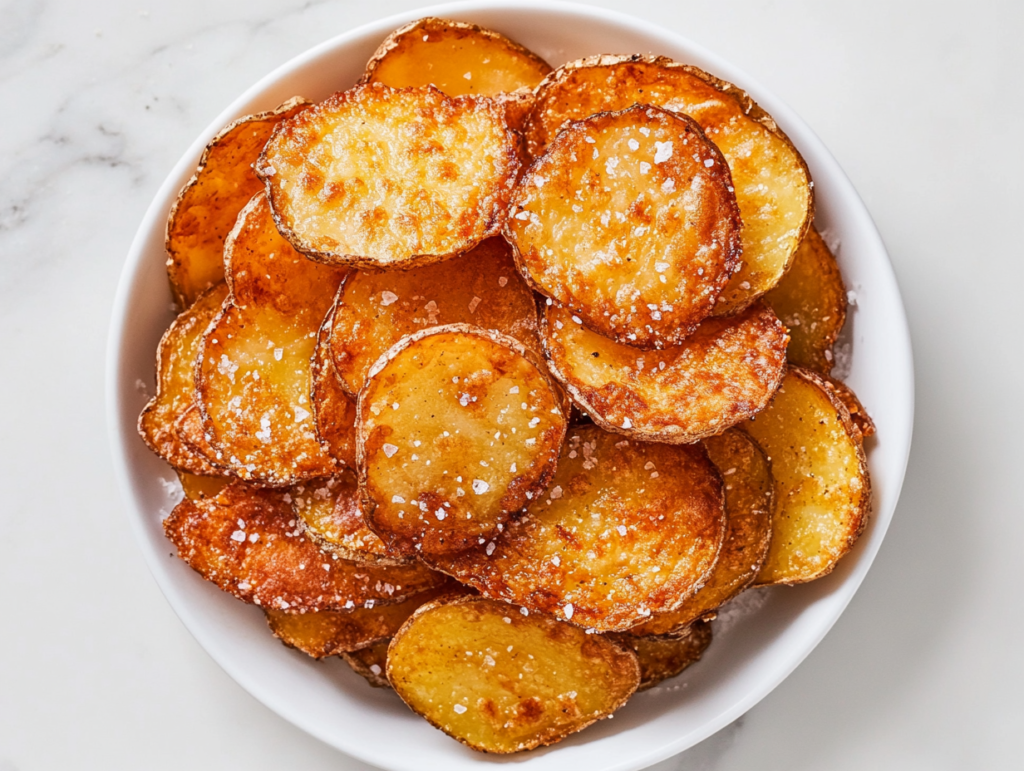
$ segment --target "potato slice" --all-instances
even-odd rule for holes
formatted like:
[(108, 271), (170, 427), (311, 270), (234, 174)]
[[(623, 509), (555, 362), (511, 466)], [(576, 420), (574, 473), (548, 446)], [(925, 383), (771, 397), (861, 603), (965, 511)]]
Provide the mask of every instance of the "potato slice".
[(192, 403), (175, 421), (174, 430), (177, 437), (189, 450), (199, 456), (212, 468), (217, 469), (217, 473), (230, 477), (235, 476), (225, 464), (222, 454), (211, 445), (208, 436), (203, 427), (202, 418), (196, 403)]
[(335, 311), (333, 304), (318, 331), (316, 345), (311, 364), (311, 397), (313, 418), (316, 435), (323, 449), (343, 466), (355, 468), (355, 402), (343, 389), (330, 352), (330, 339)]
[(342, 610), (401, 602), (413, 595), (442, 584), (444, 577), (421, 566), (395, 567), (369, 567), (342, 560), (325, 553), (304, 535), (282, 493), (259, 489), (236, 480), (215, 497), (198, 500), (184, 499), (163, 522), (166, 536), (176, 545), (180, 557), (207, 580), (243, 601), (267, 608), (298, 611)]
[(279, 126), (254, 167), (266, 185), (279, 229), (298, 250), (324, 263), (376, 267), (406, 267), (438, 261), (470, 249), (485, 238), (500, 233), (519, 166), (519, 135), (506, 126), (503, 109), (490, 98), (467, 96), (451, 98), (432, 87), (397, 90), (376, 82), (338, 93)]
[(732, 429), (719, 436), (707, 438), (702, 442), (710, 458), (723, 477), (727, 520), (726, 536), (718, 561), (703, 588), (689, 597), (675, 610), (654, 615), (650, 620), (630, 630), (629, 634), (639, 636), (682, 634), (698, 619), (714, 619), (716, 609), (736, 596), (754, 581), (767, 554), (770, 543), (772, 500), (774, 484), (767, 458), (754, 441), (740, 429)]
[(536, 90), (535, 105), (527, 121), (526, 136), (530, 152), (537, 157), (547, 147), (567, 120), (577, 120), (601, 111), (624, 109), (635, 103), (647, 103), (693, 117), (728, 161), (742, 220), (743, 263), (721, 295), (716, 312), (724, 316), (742, 308), (773, 287), (786, 272), (814, 213), (810, 174), (800, 154), (770, 116), (742, 90), (699, 69), (663, 57), (635, 56), (596, 56), (563, 65), (548, 76)]
[(757, 303), (733, 317), (707, 320), (682, 344), (660, 351), (644, 352), (615, 342), (582, 326), (571, 311), (555, 303), (546, 307), (542, 322), (542, 336), (553, 374), (565, 386), (572, 400), (602, 428), (647, 441), (687, 444), (715, 434), (754, 415), (768, 405), (784, 374), (787, 337), (785, 329), (768, 306)]
[(877, 432), (874, 422), (851, 388), (844, 383), (830, 377), (823, 378), (827, 386), (844, 405), (850, 413), (852, 421), (859, 431), (862, 439), (873, 435)]
[(243, 210), (225, 248), (230, 294), (223, 310), (204, 334), (195, 373), (197, 400), (205, 432), (220, 461), (242, 479), (280, 487), (307, 479), (332, 475), (342, 467), (339, 461), (326, 453), (316, 436), (310, 400), (312, 382), (311, 365), (318, 331), (345, 270), (314, 263), (290, 248), (275, 228), (267, 200), (261, 192)]
[(344, 559), (363, 564), (396, 565), (409, 563), (409, 559), (390, 551), (376, 534), (368, 528), (363, 517), (358, 488), (354, 473), (347, 471), (338, 477), (325, 480), (318, 480), (291, 488), (289, 495), (293, 509), (305, 525), (305, 534), (323, 549)]
[(653, 107), (635, 106), (619, 112), (597, 114), (566, 126), (525, 174), (513, 194), (505, 235), (514, 246), (516, 262), (524, 276), (541, 292), (570, 307), (589, 328), (620, 343), (648, 350), (678, 344), (714, 311), (717, 298), (739, 264), (741, 223), (729, 172), (723, 156), (692, 119)]
[(401, 338), (425, 328), (454, 323), (467, 323), (506, 334), (539, 353), (541, 349), (534, 295), (521, 279), (515, 267), (508, 244), (502, 238), (491, 238), (471, 251), (448, 262), (400, 271), (376, 272), (353, 271), (344, 281), (335, 306), (330, 345), (335, 367), (343, 387), (349, 394), (356, 395), (363, 386), (369, 368)]
[(567, 425), (557, 390), (520, 343), (499, 333), (465, 325), (452, 325), (424, 330), (403, 339), (373, 366), (359, 397), (357, 412), (357, 456), (366, 522), (390, 547), (406, 554), (442, 554), (460, 550), (494, 536), (508, 519), (546, 488), (553, 475)]
[(496, 96), (521, 89), (532, 89), (551, 71), (551, 67), (537, 55), (501, 34), (475, 25), (427, 16), (396, 30), (388, 36), (369, 60), (361, 83), (379, 82), (394, 88), (418, 87), (433, 85), (449, 96), (455, 97), (465, 95)]
[(813, 371), (794, 367), (788, 373), (771, 406), (747, 425), (746, 429), (769, 456), (775, 481), (772, 540), (768, 555), (756, 579), (756, 585), (803, 583), (828, 574), (854, 544), (866, 524), (871, 500), (870, 478), (859, 433), (842, 401), (834, 394), (823, 377)]
[(641, 681), (637, 691), (647, 690), (665, 680), (676, 676), (691, 665), (697, 662), (710, 644), (712, 639), (711, 623), (697, 620), (678, 635), (652, 635), (636, 637), (623, 636), (619, 638), (634, 649), (638, 656), (641, 673)]
[(178, 470), (177, 473), (184, 495), (191, 500), (200, 500), (217, 496), (227, 485), (231, 483), (231, 479), (219, 476), (202, 476)]
[(202, 334), (220, 310), (228, 291), (226, 285), (221, 283), (203, 293), (195, 303), (179, 315), (164, 334), (157, 349), (156, 370), (156, 393), (143, 410), (138, 420), (138, 431), (149, 448), (175, 468), (199, 475), (218, 475), (219, 470), (182, 440), (175, 428), (175, 423), (195, 401), (194, 366), (198, 353)]
[(365, 679), (372, 687), (381, 688), (391, 688), (386, 676), (387, 654), (391, 640), (384, 640), (369, 647), (351, 652), (344, 652), (340, 654), (343, 659), (354, 671)]
[(224, 279), (223, 251), (225, 240), (232, 228), (241, 209), (262, 188), (262, 184), (251, 168), (277, 124), (308, 106), (304, 99), (296, 96), (271, 111), (241, 117), (224, 128), (209, 143), (201, 156), (197, 170), (179, 194), (170, 212), (166, 229), (167, 270), (173, 294), (180, 307), (187, 308), (194, 303), (201, 293)]
[(827, 374), (833, 367), (833, 346), (846, 320), (847, 295), (836, 260), (816, 229), (810, 227), (794, 256), (792, 266), (776, 287), (763, 297), (787, 327), (791, 337), (787, 356), (791, 363)]
[(451, 595), (454, 581), (426, 591), (418, 593), (399, 603), (387, 605), (371, 605), (369, 601), (366, 606), (348, 611), (319, 611), (298, 613), (268, 608), (264, 611), (271, 631), (286, 645), (317, 659), (346, 652), (357, 651), (391, 638), (418, 607), (443, 595)]
[(536, 614), (526, 616), (504, 603), (473, 597), (427, 604), (418, 609), (393, 640), (387, 653), (387, 678), (409, 708), (452, 737), (476, 750), (505, 754), (551, 744), (614, 712), (626, 702), (639, 684), (639, 667), (633, 651), (607, 636), (588, 635), (582, 630)]
[(673, 610), (707, 581), (723, 542), (726, 526), (721, 478), (701, 446), (639, 443), (589, 425), (571, 429), (549, 491), (530, 505), (525, 516), (509, 524), (495, 540), (458, 554), (422, 557), (432, 566), (479, 590), (485, 596), (510, 602), (598, 631), (625, 631), (655, 614)]

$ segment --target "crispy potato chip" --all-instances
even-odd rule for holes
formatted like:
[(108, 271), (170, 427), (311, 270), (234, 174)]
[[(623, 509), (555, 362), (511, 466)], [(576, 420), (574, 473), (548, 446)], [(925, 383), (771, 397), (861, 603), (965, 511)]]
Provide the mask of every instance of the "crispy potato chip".
[(448, 97), (435, 88), (393, 89), (375, 82), (338, 93), (278, 126), (255, 167), (268, 190), (278, 228), (298, 250), (324, 263), (374, 267), (404, 267), (435, 262), (468, 250), (485, 238), (500, 233), (519, 166), (519, 136), (506, 125), (502, 108), (489, 97)]
[(671, 611), (704, 584), (715, 563), (724, 538), (726, 523), (721, 479), (701, 446), (649, 444), (627, 440), (593, 426), (579, 426), (570, 432), (549, 491), (529, 506), (526, 515), (508, 525), (502, 534), (486, 544), (455, 555), (423, 555), (425, 562), (488, 595), (598, 631), (625, 631), (657, 613)]
[(369, 60), (361, 83), (379, 82), (394, 88), (418, 87), (432, 85), (451, 97), (466, 95), (494, 96), (523, 89), (533, 89), (552, 68), (540, 57), (501, 34), (475, 25), (443, 19), (427, 17), (408, 24), (396, 30), (388, 36)]
[(619, 112), (601, 113), (568, 125), (529, 168), (514, 191), (505, 233), (514, 247), (516, 262), (524, 276), (541, 292), (570, 307), (589, 328), (620, 343), (648, 350), (678, 344), (714, 311), (717, 298), (740, 262), (741, 222), (729, 172), (723, 156), (692, 119), (653, 107), (635, 106)]
[(223, 251), (225, 239), (233, 227), (240, 211), (263, 186), (251, 167), (277, 124), (308, 106), (304, 99), (295, 97), (273, 110), (237, 119), (219, 132), (207, 146), (202, 155), (196, 172), (179, 194), (170, 212), (166, 230), (167, 269), (174, 297), (180, 307), (188, 308), (203, 291), (224, 279)]
[(198, 500), (215, 497), (231, 482), (230, 478), (218, 476), (202, 476), (178, 470), (177, 473), (184, 495), (191, 500)]
[(389, 551), (381, 539), (368, 528), (363, 517), (358, 488), (354, 473), (347, 471), (338, 477), (325, 480), (316, 480), (293, 487), (289, 493), (294, 511), (304, 521), (306, 534), (323, 549), (344, 559), (363, 564), (397, 565), (408, 563), (410, 559)]
[(833, 346), (846, 320), (847, 295), (836, 260), (816, 229), (810, 227), (795, 254), (791, 267), (775, 288), (765, 295), (764, 300), (772, 308), (787, 327), (791, 337), (787, 356), (791, 363), (827, 374), (833, 367)]
[(204, 334), (195, 374), (198, 404), (205, 434), (221, 462), (242, 479), (280, 487), (310, 478), (328, 476), (340, 470), (340, 462), (325, 452), (315, 434), (310, 401), (312, 380), (311, 365), (318, 331), (344, 273), (343, 269), (320, 265), (295, 252), (276, 231), (265, 195), (259, 193), (243, 210), (225, 248), (230, 295), (222, 311)]
[(740, 429), (732, 429), (719, 436), (707, 438), (702, 442), (710, 458), (723, 477), (727, 520), (726, 536), (718, 561), (704, 586), (673, 611), (656, 614), (648, 621), (630, 630), (629, 634), (639, 636), (681, 634), (696, 620), (714, 618), (716, 609), (736, 596), (754, 581), (767, 554), (770, 543), (772, 500), (774, 484), (767, 458), (753, 440)]
[(347, 276), (338, 294), (330, 343), (334, 364), (342, 385), (349, 394), (356, 395), (363, 386), (369, 368), (402, 337), (428, 327), (457, 323), (465, 323), (498, 331), (517, 340), (530, 349), (541, 352), (537, 329), (537, 313), (533, 294), (520, 278), (513, 262), (509, 245), (502, 238), (491, 238), (468, 253), (445, 263), (420, 267), (405, 271), (372, 272), (356, 271)]
[(506, 521), (546, 488), (553, 475), (567, 425), (558, 394), (545, 371), (527, 357), (527, 351), (519, 342), (493, 331), (458, 324), (424, 330), (404, 338), (373, 366), (359, 397), (357, 412), (357, 456), (366, 522), (391, 547), (405, 554), (442, 554), (467, 548), (496, 534)]
[(565, 386), (572, 400), (602, 428), (647, 441), (689, 443), (715, 434), (754, 415), (767, 405), (785, 374), (787, 332), (771, 310), (760, 302), (733, 317), (707, 320), (680, 345), (660, 351), (644, 352), (615, 342), (576, 323), (572, 311), (555, 303), (546, 307), (542, 319), (542, 336), (553, 375)]
[(311, 399), (315, 433), (324, 450), (343, 466), (355, 468), (355, 402), (343, 389), (330, 352), (330, 339), (335, 311), (333, 304), (317, 333), (317, 341), (311, 364)]
[(450, 595), (455, 586), (453, 581), (432, 589), (418, 593), (399, 603), (387, 605), (369, 605), (348, 611), (320, 611), (297, 613), (267, 608), (265, 612), (270, 629), (284, 644), (317, 659), (362, 649), (391, 638), (418, 607), (443, 595)]
[(236, 481), (215, 497), (199, 500), (183, 499), (164, 522), (165, 535), (176, 545), (180, 557), (207, 580), (241, 600), (267, 608), (293, 611), (348, 610), (359, 607), (398, 603), (419, 592), (441, 585), (445, 578), (420, 566), (398, 567), (371, 567), (342, 560), (321, 551), (313, 542), (303, 536), (291, 508), (279, 492), (261, 489)]
[(194, 304), (176, 318), (163, 336), (157, 349), (156, 372), (156, 393), (143, 410), (138, 420), (138, 431), (149, 448), (175, 468), (199, 475), (218, 475), (219, 470), (182, 440), (174, 424), (195, 401), (194, 366), (198, 353), (202, 334), (220, 310), (228, 291), (226, 285), (221, 283), (203, 293)]
[(803, 583), (826, 575), (851, 548), (866, 525), (871, 499), (870, 479), (859, 432), (846, 408), (821, 375), (795, 366), (789, 371), (771, 406), (745, 427), (769, 457), (775, 482), (771, 547), (755, 582), (758, 585)]
[(179, 440), (191, 451), (202, 458), (211, 467), (217, 469), (218, 473), (229, 477), (235, 476), (231, 471), (222, 461), (222, 454), (211, 445), (208, 436), (203, 427), (202, 418), (197, 404), (193, 403), (175, 421), (174, 430)]
[(476, 750), (505, 754), (553, 743), (616, 711), (628, 700), (639, 684), (639, 667), (633, 650), (608, 637), (586, 634), (583, 630), (536, 614), (525, 616), (503, 603), (481, 598), (464, 598), (453, 601), (428, 603), (417, 610), (392, 641), (387, 654), (387, 677), (397, 693), (412, 710), (449, 735)]
[(646, 690), (665, 680), (676, 676), (691, 665), (697, 662), (710, 644), (712, 639), (711, 623), (696, 621), (678, 636), (661, 636), (653, 635), (637, 637), (623, 636), (619, 638), (634, 649), (638, 656), (641, 673), (641, 681), (637, 691)]
[(830, 377), (825, 377), (824, 380), (827, 386), (844, 405), (850, 413), (851, 418), (861, 435), (862, 439), (874, 435), (876, 431), (874, 422), (851, 388), (844, 383)]
[(651, 104), (692, 117), (721, 151), (728, 163), (742, 220), (743, 263), (721, 295), (716, 312), (724, 316), (743, 307), (773, 287), (785, 273), (813, 215), (813, 194), (809, 171), (797, 150), (771, 117), (742, 90), (699, 69), (663, 57), (635, 56), (596, 56), (566, 64), (551, 73), (536, 89), (535, 102), (525, 132), (530, 152), (537, 157), (550, 144), (566, 121), (580, 119), (598, 112), (623, 109), (635, 103)]
[(343, 659), (354, 671), (365, 679), (372, 686), (378, 688), (391, 688), (386, 676), (387, 654), (391, 640), (385, 640), (368, 647), (354, 652), (344, 652), (340, 654)]

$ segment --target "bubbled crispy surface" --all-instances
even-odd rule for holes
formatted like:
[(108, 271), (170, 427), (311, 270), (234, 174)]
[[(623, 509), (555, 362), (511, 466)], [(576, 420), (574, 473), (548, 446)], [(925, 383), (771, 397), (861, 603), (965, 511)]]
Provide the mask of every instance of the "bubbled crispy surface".
[(383, 603), (397, 603), (414, 594), (440, 584), (444, 578), (422, 567), (369, 567), (342, 560), (325, 553), (304, 536), (294, 514), (281, 493), (258, 489), (236, 481), (215, 497), (196, 501), (184, 499), (164, 522), (165, 533), (178, 549), (179, 556), (207, 580), (243, 601), (274, 609), (298, 611), (343, 610)]
[(499, 233), (519, 166), (519, 137), (507, 127), (503, 109), (489, 97), (448, 97), (435, 88), (393, 89), (377, 82), (338, 93), (280, 125), (255, 166), (266, 186), (279, 228), (297, 249), (321, 261), (371, 267), (434, 262), (470, 249), (486, 237)]

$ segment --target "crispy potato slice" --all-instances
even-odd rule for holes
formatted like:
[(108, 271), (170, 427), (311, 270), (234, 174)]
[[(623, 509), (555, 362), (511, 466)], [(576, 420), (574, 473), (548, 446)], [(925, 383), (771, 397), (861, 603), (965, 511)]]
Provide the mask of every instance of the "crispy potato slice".
[(862, 439), (873, 435), (877, 432), (874, 422), (851, 388), (844, 383), (830, 377), (823, 378), (827, 386), (839, 399), (850, 413), (852, 421), (859, 431)]
[(633, 636), (667, 635), (684, 633), (697, 620), (714, 618), (716, 609), (736, 596), (754, 581), (766, 557), (770, 543), (772, 501), (774, 482), (766, 456), (752, 439), (740, 429), (732, 429), (719, 436), (707, 438), (702, 442), (710, 458), (723, 477), (727, 523), (725, 539), (718, 561), (703, 588), (689, 597), (675, 610), (654, 615), (651, 619), (628, 631)]
[(355, 402), (343, 389), (330, 352), (330, 340), (335, 310), (333, 304), (317, 333), (317, 341), (311, 364), (311, 399), (315, 433), (324, 450), (343, 466), (355, 468)]
[(418, 607), (443, 595), (450, 595), (455, 588), (454, 581), (429, 590), (418, 593), (399, 603), (379, 606), (368, 601), (365, 606), (348, 611), (319, 611), (298, 613), (268, 608), (264, 611), (271, 631), (286, 645), (318, 659), (333, 655), (360, 650), (393, 637), (404, 623)]
[(376, 82), (340, 92), (278, 126), (255, 167), (267, 188), (279, 229), (297, 249), (322, 262), (370, 267), (406, 267), (438, 261), (468, 250), (487, 237), (498, 234), (504, 223), (508, 201), (520, 166), (519, 135), (506, 125), (503, 109), (489, 97), (448, 97), (435, 88), (395, 89)]
[(342, 560), (325, 553), (304, 535), (282, 493), (261, 489), (235, 481), (215, 497), (198, 500), (184, 499), (164, 521), (165, 534), (176, 545), (180, 557), (207, 580), (243, 601), (267, 608), (296, 611), (349, 610), (359, 607), (399, 603), (413, 595), (442, 584), (444, 577), (421, 566), (395, 567), (369, 567)]
[(601, 111), (624, 109), (635, 103), (651, 104), (692, 117), (727, 158), (742, 220), (743, 263), (720, 296), (716, 313), (726, 315), (740, 309), (773, 287), (784, 276), (813, 216), (813, 192), (808, 168), (797, 150), (773, 120), (744, 91), (697, 68), (662, 57), (636, 56), (596, 56), (569, 63), (552, 72), (536, 89), (535, 103), (525, 129), (530, 154), (540, 155), (567, 120), (577, 120)]
[(289, 495), (294, 511), (304, 522), (306, 535), (323, 549), (344, 559), (363, 564), (396, 565), (409, 563), (409, 559), (390, 551), (376, 534), (368, 528), (363, 517), (358, 488), (354, 473), (347, 471), (338, 477), (325, 480), (318, 480), (291, 488)]
[(521, 272), (538, 290), (573, 309), (587, 327), (620, 343), (648, 350), (677, 345), (714, 311), (717, 298), (739, 263), (741, 222), (729, 172), (723, 156), (692, 119), (653, 107), (635, 106), (618, 112), (602, 113), (568, 125), (526, 172), (513, 194), (506, 230)]
[(194, 453), (203, 458), (210, 467), (217, 469), (220, 474), (230, 477), (235, 476), (223, 461), (223, 454), (213, 447), (204, 429), (201, 415), (197, 403), (192, 403), (175, 421), (174, 430), (179, 440)]
[(348, 275), (340, 288), (334, 312), (330, 346), (334, 364), (343, 388), (355, 396), (364, 385), (369, 368), (401, 338), (425, 328), (454, 323), (465, 323), (499, 331), (517, 340), (530, 349), (541, 352), (534, 295), (521, 279), (515, 267), (508, 244), (502, 238), (491, 238), (468, 253), (445, 263), (420, 267), (405, 271), (372, 272), (358, 271)]
[(197, 170), (179, 194), (170, 212), (166, 233), (167, 269), (173, 294), (180, 307), (187, 308), (208, 288), (224, 279), (223, 251), (225, 240), (234, 225), (239, 212), (263, 186), (251, 168), (278, 123), (304, 109), (310, 103), (296, 96), (271, 111), (241, 117), (224, 128), (209, 143), (201, 156)]
[(343, 659), (354, 671), (365, 679), (372, 687), (381, 688), (391, 688), (386, 676), (387, 654), (391, 640), (385, 640), (360, 650), (351, 652), (344, 652), (340, 654)]
[(406, 24), (388, 36), (369, 60), (361, 83), (379, 82), (394, 88), (419, 87), (432, 85), (451, 97), (466, 95), (494, 96), (536, 86), (552, 69), (544, 60), (529, 50), (497, 32), (471, 24), (430, 17)]
[(219, 470), (182, 440), (175, 427), (176, 422), (188, 408), (194, 404), (196, 391), (193, 377), (194, 367), (203, 333), (220, 310), (228, 291), (227, 286), (221, 283), (203, 293), (192, 306), (178, 316), (162, 337), (157, 350), (156, 369), (156, 393), (143, 410), (138, 420), (138, 431), (149, 448), (175, 468), (199, 475), (218, 475)]
[(657, 613), (671, 611), (704, 584), (715, 563), (724, 538), (726, 525), (721, 478), (701, 446), (638, 443), (592, 426), (580, 426), (571, 431), (549, 491), (529, 506), (526, 515), (508, 525), (494, 541), (455, 555), (422, 556), (432, 566), (479, 590), (485, 596), (510, 602), (598, 631), (625, 631)]
[(790, 363), (828, 374), (834, 365), (832, 348), (846, 320), (847, 295), (836, 260), (816, 229), (810, 227), (795, 254), (790, 269), (777, 285), (763, 297), (787, 327), (791, 337), (787, 356)]
[(614, 712), (628, 700), (639, 684), (639, 667), (633, 651), (612, 638), (587, 634), (581, 629), (535, 614), (525, 616), (505, 603), (475, 597), (429, 603), (417, 610), (392, 641), (387, 654), (387, 678), (406, 704), (436, 727), (474, 749), (503, 754), (551, 744)]
[(276, 231), (266, 197), (259, 193), (243, 210), (225, 248), (230, 295), (221, 313), (204, 333), (195, 374), (197, 398), (204, 431), (220, 462), (242, 479), (277, 486), (337, 473), (342, 463), (325, 452), (316, 435), (310, 402), (312, 379), (311, 366), (318, 331), (345, 270), (314, 263), (292, 249)]
[(810, 370), (794, 367), (788, 373), (771, 406), (745, 427), (769, 456), (775, 481), (772, 540), (768, 555), (755, 581), (757, 585), (803, 583), (826, 575), (851, 548), (866, 525), (871, 499), (870, 479), (859, 433), (842, 401), (836, 396), (822, 376)]
[(622, 642), (631, 646), (638, 655), (641, 673), (641, 681), (637, 691), (647, 690), (665, 680), (676, 676), (691, 665), (697, 662), (712, 641), (712, 631), (710, 623), (698, 620), (694, 622), (678, 635), (650, 635), (637, 637), (621, 636)]
[(558, 393), (542, 367), (529, 359), (523, 345), (496, 332), (459, 324), (424, 330), (404, 338), (373, 366), (359, 397), (357, 412), (357, 456), (366, 522), (390, 547), (406, 554), (442, 554), (460, 550), (494, 536), (508, 519), (546, 488), (554, 473), (567, 425)]
[(769, 307), (759, 302), (735, 316), (723, 319), (708, 319), (682, 344), (660, 351), (643, 352), (601, 336), (580, 324), (570, 310), (555, 303), (546, 307), (542, 318), (542, 336), (552, 373), (563, 384), (574, 402), (602, 428), (646, 441), (689, 443), (717, 434), (765, 408), (785, 374), (787, 333)]
[(184, 495), (191, 500), (198, 500), (215, 497), (231, 482), (230, 478), (218, 476), (202, 476), (178, 470), (177, 473)]

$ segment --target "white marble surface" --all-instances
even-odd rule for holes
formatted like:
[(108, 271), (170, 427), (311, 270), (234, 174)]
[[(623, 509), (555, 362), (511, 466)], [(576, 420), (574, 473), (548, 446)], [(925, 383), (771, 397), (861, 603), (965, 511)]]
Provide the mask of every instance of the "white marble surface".
[[(829, 145), (867, 202), (893, 256), (914, 334), (918, 382), (916, 440), (900, 508), (874, 568), (843, 618), (804, 665), (747, 716), (690, 751), (656, 767), (661, 771), (1019, 768), (1024, 670), (1019, 652), (1024, 610), (1016, 583), (1024, 538), (1024, 494), (1019, 483), (1021, 414), (1013, 405), (1024, 383), (1018, 291), (1024, 281), (1019, 233), (1024, 157), (1021, 148), (1024, 13), (1015, 2), (753, 0), (672, 2), (609, 0), (603, 3), (675, 28), (738, 63), (795, 108)], [(193, 641), (159, 594), (133, 542), (113, 481), (104, 425), (102, 376), (109, 308), (125, 254), (143, 212), (172, 164), (220, 109), (268, 70), (334, 33), (422, 3), (400, 0), (360, 3), (335, 0), (177, 0), (5, 0), (0, 3), (0, 103), (7, 105), (0, 134), (0, 569), (4, 614), (0, 637), (0, 769), (354, 769), (363, 767), (286, 724), (231, 682)]]

